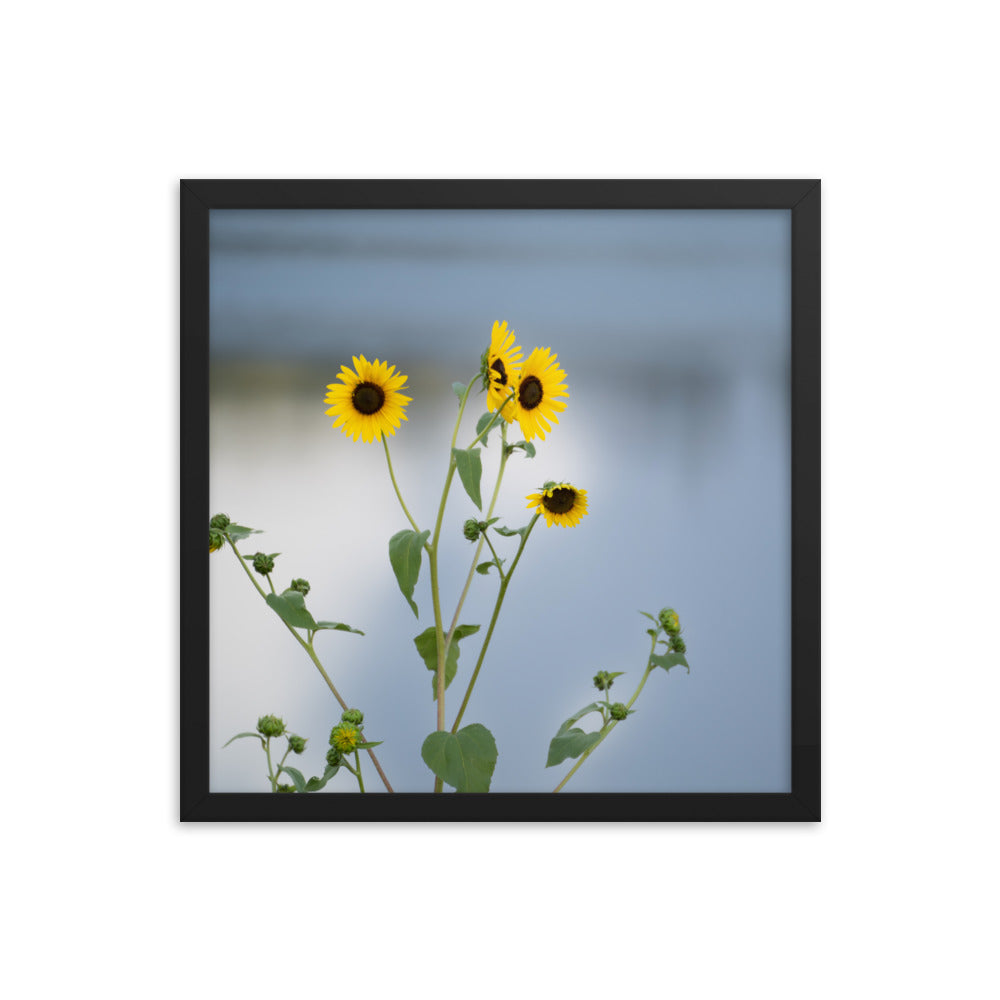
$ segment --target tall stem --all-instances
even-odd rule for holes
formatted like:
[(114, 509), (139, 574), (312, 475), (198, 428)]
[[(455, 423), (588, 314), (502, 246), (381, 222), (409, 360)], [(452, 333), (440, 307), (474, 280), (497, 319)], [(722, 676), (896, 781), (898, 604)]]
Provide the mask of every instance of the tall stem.
[(382, 438), (388, 469), (393, 487), (402, 509), (404, 513), (415, 532), (420, 533), (420, 529), (410, 513), (403, 499), (395, 477), (388, 446), (387, 436), (383, 434)]
[[(305, 642), (295, 629), (282, 619), (282, 623), (305, 651), (316, 667), (339, 704), (346, 711), (349, 707), (336, 688), (316, 654), (311, 641)], [(266, 600), (266, 594), (253, 575), (239, 551), (235, 543), (227, 534), (226, 538), (251, 582), (261, 596)], [(379, 763), (373, 751), (368, 749), (368, 753), (388, 792), (394, 792)]]
[[(553, 794), (559, 792), (582, 765), (590, 755), (604, 740), (618, 724), (616, 720), (613, 720), (602, 729), (599, 739), (581, 755), (579, 759), (553, 791)], [(626, 709), (630, 709), (640, 694), (650, 674), (655, 667), (648, 658), (646, 668), (640, 683), (632, 697), (626, 705)], [(654, 634), (650, 656), (655, 652), (657, 638)]]
[(536, 513), (532, 518), (522, 538), (516, 555), (506, 576), (502, 580), (488, 630), (475, 667), (458, 713), (451, 729), (452, 734), (456, 732), (466, 709), (485, 657), (506, 592), (531, 532), (540, 515)]

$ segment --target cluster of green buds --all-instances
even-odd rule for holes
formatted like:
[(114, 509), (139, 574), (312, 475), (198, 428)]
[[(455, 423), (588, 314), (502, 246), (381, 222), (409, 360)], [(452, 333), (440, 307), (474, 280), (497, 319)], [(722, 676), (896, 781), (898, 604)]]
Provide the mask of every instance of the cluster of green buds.
[(252, 560), (253, 569), (259, 574), (265, 576), (274, 571), (274, 559), (281, 553), (265, 554), (261, 552), (257, 552), (251, 557), (244, 557)]
[(303, 753), (306, 747), (307, 739), (291, 733), (288, 737), (288, 741), (289, 747), (294, 754), (299, 755)]
[(480, 522), (474, 519), (468, 519), (464, 522), (463, 529), (463, 534), (466, 539), (471, 542), (477, 541), (481, 533), (482, 529)]
[[(340, 757), (344, 754), (353, 752), (365, 741), (362, 733), (363, 713), (357, 709), (347, 709), (342, 714), (341, 722), (331, 729), (329, 740), (332, 749), (327, 756), (328, 763), (333, 766), (340, 762)], [(336, 761), (330, 759), (332, 755), (336, 755)]]
[(283, 720), (273, 715), (266, 715), (259, 718), (257, 724), (257, 731), (262, 735), (267, 738), (279, 737), (285, 733), (286, 729), (285, 724)]
[(613, 684), (613, 677), (608, 671), (599, 671), (593, 678), (594, 686), (600, 691), (605, 691), (610, 689)]
[(294, 578), (291, 582), (289, 589), (300, 593), (304, 596), (308, 595), (311, 588), (309, 583), (307, 580), (300, 578)]
[(230, 523), (229, 517), (225, 514), (216, 514), (210, 518), (209, 541), (209, 551), (210, 553), (220, 550), (225, 544), (226, 538), (224, 530)]
[(623, 703), (617, 702), (610, 705), (609, 712), (612, 719), (616, 721), (623, 721), (630, 713), (630, 711)]
[(670, 638), (668, 647), (670, 652), (682, 653), (686, 653), (686, 644), (681, 635), (681, 627), (678, 614), (671, 608), (664, 608), (659, 613), (659, 624)]

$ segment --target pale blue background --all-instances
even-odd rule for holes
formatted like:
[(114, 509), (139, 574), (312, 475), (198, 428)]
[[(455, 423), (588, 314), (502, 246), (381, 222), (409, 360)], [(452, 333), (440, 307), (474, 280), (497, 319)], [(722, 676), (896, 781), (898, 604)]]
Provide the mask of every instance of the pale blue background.
[[(385, 550), (388, 536), (406, 526), (389, 484), (381, 446), (350, 442), (324, 415), (324, 388), (354, 353), (389, 360), (408, 374), (409, 420), (390, 443), (400, 485), (418, 522), (432, 528), (457, 404), (448, 386), (473, 375), (495, 319), (507, 319), (523, 347), (551, 346), (568, 374), (570, 405), (533, 460), (511, 459), (497, 510), (515, 527), (528, 521), (523, 496), (546, 479), (568, 479), (590, 492), (591, 514), (574, 530), (537, 526), (509, 591), (491, 649), (464, 722), (483, 722), (498, 739), (495, 791), (551, 791), (570, 765), (544, 769), (548, 742), (564, 718), (597, 696), (590, 679), (598, 669), (625, 670), (612, 695), (626, 702), (638, 681), (648, 648), (644, 611), (672, 604), (682, 616), (693, 671), (654, 672), (630, 717), (572, 779), (566, 791), (782, 792), (789, 789), (789, 444), (790, 214), (784, 211), (393, 211), (287, 212), (253, 210), (211, 212), (211, 506), (268, 533), (245, 544), (245, 551), (279, 551), (276, 585), (302, 575), (314, 585), (308, 603), (316, 616), (351, 622), (368, 635), (323, 634), (316, 647), (346, 699), (366, 711), (366, 731), (397, 791), (429, 791), (433, 778), (419, 758), (420, 744), (436, 723), (429, 674), (411, 642), (433, 620), (425, 568), (418, 587), (419, 624), (398, 592)], [(312, 743), (295, 765), (318, 774), (338, 708), (310, 662), (245, 579), (230, 552), (211, 557), (211, 790), (266, 790), (263, 757), (253, 740), (220, 746), (267, 711), (280, 715)], [(474, 548), (461, 538), (461, 522), (477, 513), (456, 481), (446, 515), (441, 559), (445, 615), (449, 621)], [(496, 579), (477, 576), (461, 621), (483, 624), (483, 632), (463, 642), (458, 677), (448, 692), (449, 725), (461, 698), (492, 608)], [(498, 451), (484, 451), (484, 494), (492, 487)], [(459, 439), (467, 442), (482, 405), (480, 396)], [(345, 773), (330, 790), (355, 788)], [(368, 788), (382, 788), (368, 764)]]

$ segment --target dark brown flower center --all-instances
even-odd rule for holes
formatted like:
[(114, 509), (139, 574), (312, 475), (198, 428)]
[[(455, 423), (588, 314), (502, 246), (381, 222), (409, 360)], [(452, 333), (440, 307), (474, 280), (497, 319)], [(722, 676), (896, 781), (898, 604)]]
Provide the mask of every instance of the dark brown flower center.
[(501, 359), (497, 358), (491, 365), (490, 368), (499, 374), (499, 384), (503, 386), (507, 385), (508, 380), (505, 367)]
[(574, 506), (576, 499), (576, 491), (571, 488), (561, 487), (553, 490), (551, 496), (543, 495), (542, 502), (546, 509), (555, 514), (563, 514), (569, 512)]
[(362, 414), (369, 415), (373, 414), (380, 410), (385, 400), (385, 393), (381, 387), (369, 382), (361, 382), (354, 390), (352, 396), (352, 402), (355, 409)]
[(542, 399), (543, 395), (543, 391), (542, 384), (536, 376), (530, 375), (521, 382), (519, 390), (519, 402), (522, 407), (529, 410), (538, 406)]

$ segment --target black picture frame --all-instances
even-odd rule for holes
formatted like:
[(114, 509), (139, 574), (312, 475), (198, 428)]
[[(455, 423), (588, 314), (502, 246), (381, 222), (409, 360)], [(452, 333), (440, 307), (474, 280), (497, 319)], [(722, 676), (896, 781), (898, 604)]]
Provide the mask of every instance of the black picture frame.
[[(819, 180), (186, 180), (180, 183), (181, 566), (180, 579), (180, 817), (181, 821), (814, 821), (820, 820), (820, 184)], [(432, 208), (471, 209), (784, 209), (791, 211), (791, 662), (791, 791), (785, 794), (498, 793), (479, 795), (401, 793), (354, 796), (215, 793), (209, 791), (209, 653), (208, 560), (204, 537), (209, 514), (209, 219), (212, 209)]]

